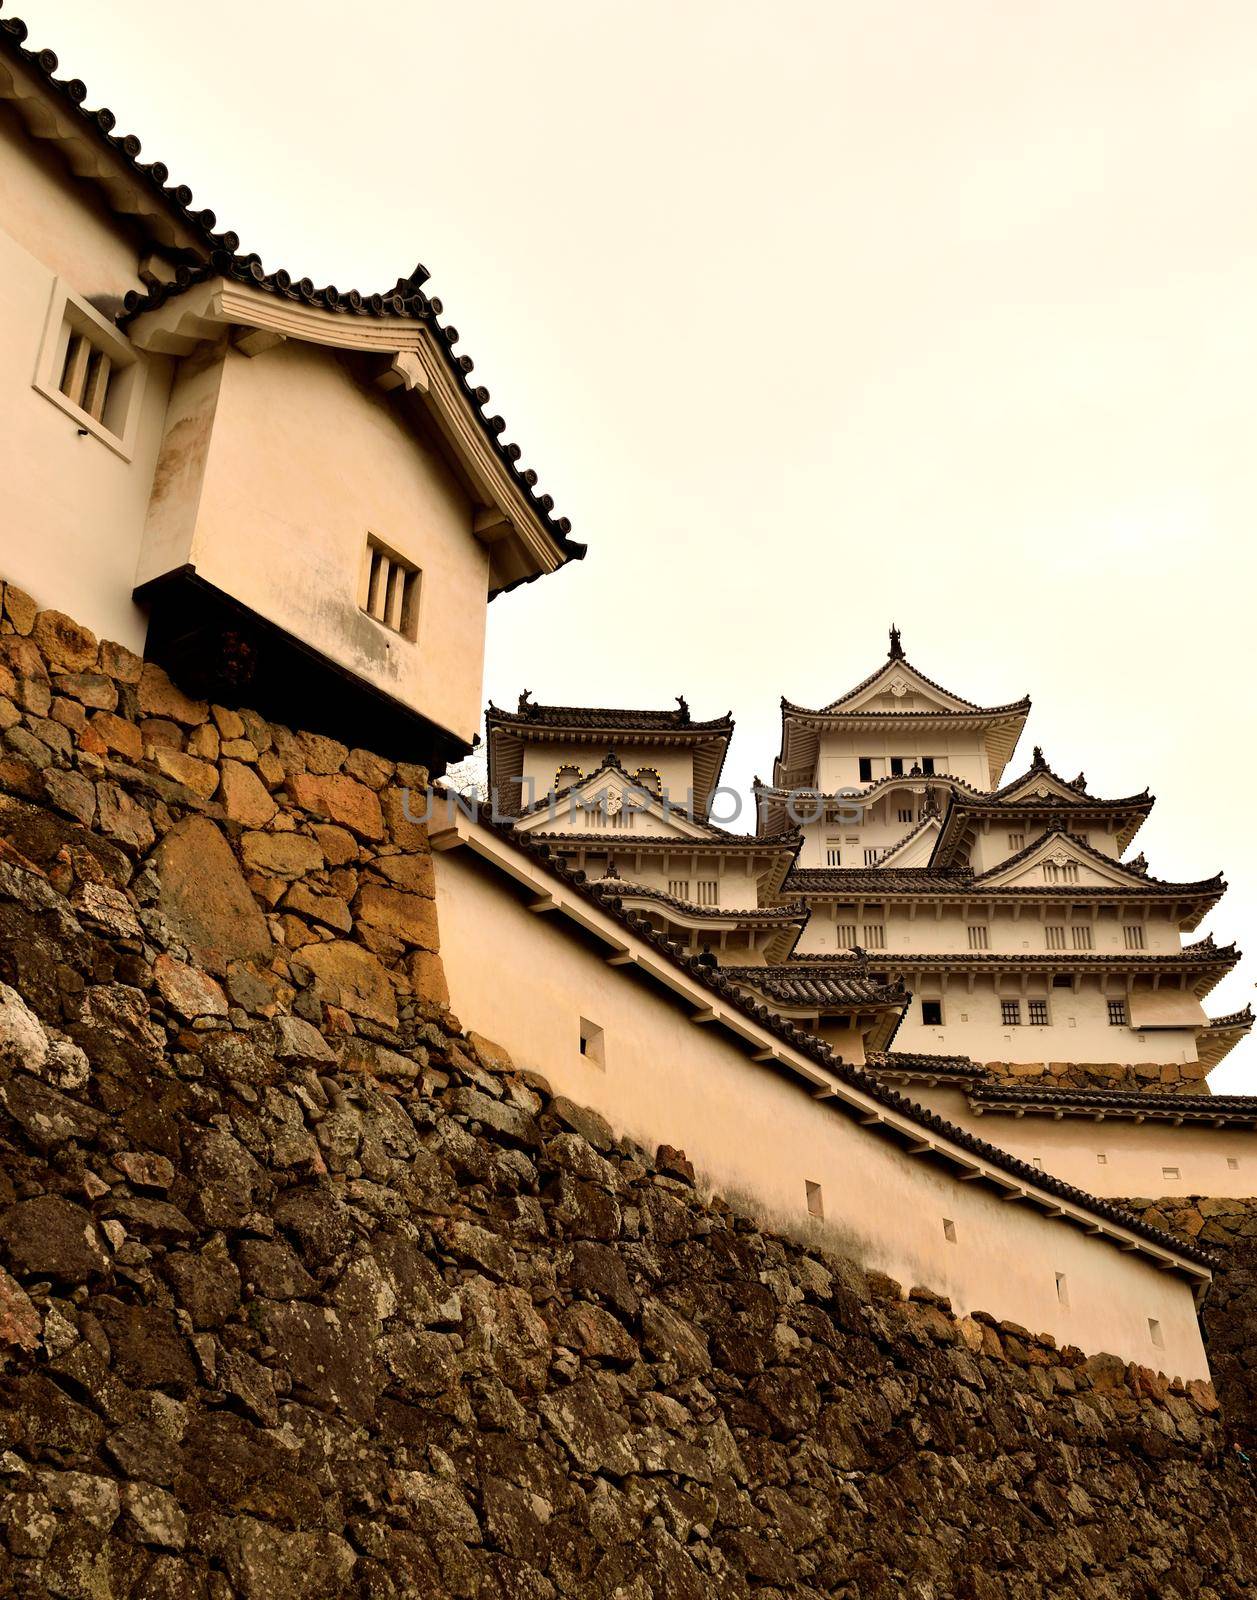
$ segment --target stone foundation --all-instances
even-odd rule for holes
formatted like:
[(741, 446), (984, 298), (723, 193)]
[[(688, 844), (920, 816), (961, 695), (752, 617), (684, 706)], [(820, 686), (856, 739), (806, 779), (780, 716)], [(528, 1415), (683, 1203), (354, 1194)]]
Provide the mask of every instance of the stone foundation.
[(1207, 1092), (1205, 1082), (1210, 1069), (1202, 1063), (1131, 1063), (1011, 1062), (993, 1061), (982, 1064), (993, 1082), (1005, 1086), (1047, 1088), (1076, 1088), (1197, 1093)]

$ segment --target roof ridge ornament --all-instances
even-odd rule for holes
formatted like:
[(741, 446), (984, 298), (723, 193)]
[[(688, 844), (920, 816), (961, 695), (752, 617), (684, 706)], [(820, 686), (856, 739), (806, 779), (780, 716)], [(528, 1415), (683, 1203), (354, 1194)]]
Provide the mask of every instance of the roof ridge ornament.
[(1148, 872), (1148, 861), (1142, 850), (1139, 854), (1126, 864), (1129, 870), (1142, 876), (1146, 876)]
[(521, 691), (518, 698), (517, 709), (517, 713), (522, 714), (526, 714), (535, 709), (535, 703), (532, 699), (532, 691), (526, 688)]
[(901, 632), (892, 621), (889, 632), (889, 645), (888, 658), (892, 660), (905, 660), (901, 639)]
[(684, 695), (679, 695), (675, 697), (678, 708), (678, 720), (684, 725), (688, 725), (691, 721), (691, 715), (688, 703)]
[(1045, 758), (1042, 746), (1036, 745), (1033, 748), (1031, 770), (1049, 770), (1049, 765)]

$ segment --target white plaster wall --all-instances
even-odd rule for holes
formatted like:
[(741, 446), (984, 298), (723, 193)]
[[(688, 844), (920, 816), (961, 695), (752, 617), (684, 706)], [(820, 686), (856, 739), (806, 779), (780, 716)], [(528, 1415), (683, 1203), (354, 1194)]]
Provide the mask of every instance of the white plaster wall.
[(1194, 1196), (1245, 1198), (1257, 1195), (1257, 1131), (1228, 1125), (1220, 1128), (1151, 1120), (1140, 1124), (1118, 1118), (1097, 1123), (1093, 1118), (1067, 1116), (1058, 1121), (1050, 1116), (993, 1112), (975, 1113), (962, 1090), (917, 1084), (905, 1086), (905, 1091), (958, 1125), (1026, 1161), (1040, 1161), (1045, 1170), (1094, 1194), (1116, 1198)]
[(137, 288), (135, 245), (124, 227), (108, 218), (79, 183), (71, 185), (48, 151), (32, 147), (29, 136), (15, 129), (8, 106), (0, 108), (0, 386), (5, 426), (0, 432), (0, 567), (5, 578), (27, 590), (40, 606), (64, 610), (102, 636), (142, 650), (147, 620), (131, 598), (146, 506), (160, 440), (171, 365), (141, 357), (144, 374), (135, 449), (129, 462), (91, 434), (80, 435), (76, 420), (32, 387), (56, 280), (109, 315), (127, 289)]
[[(489, 568), (488, 550), (471, 535), (472, 504), (437, 451), (400, 420), (389, 400), (373, 391), (334, 353), (293, 340), (251, 359), (228, 347), (184, 366), (173, 399), (141, 569), (146, 580), (191, 561), (200, 576), (331, 659), (469, 742), (478, 727)], [(412, 642), (376, 623), (360, 610), (360, 585), (368, 533), (375, 536), (422, 571), (417, 641)]]
[(874, 780), (890, 775), (890, 757), (903, 756), (906, 770), (924, 757), (933, 756), (936, 774), (957, 776), (981, 791), (990, 789), (990, 768), (980, 734), (954, 733), (943, 735), (927, 731), (870, 729), (868, 733), (821, 735), (817, 783), (828, 793), (841, 786), (859, 786), (859, 757), (872, 757)]
[[(1146, 955), (1176, 955), (1182, 948), (1182, 936), (1164, 908), (1133, 906), (1123, 911), (1080, 904), (1073, 907), (1066, 898), (1036, 903), (1009, 901), (976, 900), (967, 908), (934, 900), (882, 902), (870, 893), (858, 915), (855, 902), (817, 900), (812, 920), (801, 947), (814, 952), (835, 950), (835, 924), (874, 920), (886, 926), (886, 949), (896, 953), (969, 954), (969, 926), (986, 926), (989, 953), (1071, 956), (1073, 945), (1073, 926), (1092, 930), (1090, 953), (1127, 956), (1124, 926), (1143, 926)], [(1048, 950), (1046, 926), (1065, 926), (1065, 951)]]
[[(650, 1148), (665, 1141), (685, 1149), (707, 1183), (754, 1209), (770, 1227), (808, 1235), (805, 1181), (821, 1184), (826, 1220), (815, 1236), (910, 1285), (920, 1282), (950, 1296), (959, 1312), (983, 1309), (1093, 1351), (1105, 1350), (1186, 1378), (1207, 1376), (1207, 1365), (1187, 1281), (1026, 1207), (1008, 1203), (902, 1151), (748, 1057), (727, 1035), (689, 1022), (687, 1012), (568, 932), (555, 918), (530, 914), (503, 880), (460, 850), (436, 856), (437, 901), (444, 961), (454, 1009), (465, 1024), (497, 1040), (521, 1066), (543, 1073), (557, 1091), (601, 1111), (617, 1129)], [(596, 1067), (578, 1051), (581, 1017), (604, 1029), (605, 1068)], [(1148, 1318), (1161, 1322), (1166, 1348), (1153, 1347)], [(1067, 1276), (1069, 1305), (1058, 1302), (1055, 1274)], [(956, 1223), (956, 1243), (944, 1239), (944, 1218)]]
[[(1108, 1024), (1107, 997), (1091, 979), (1077, 991), (1048, 988), (1042, 976), (1028, 980), (1027, 994), (1022, 995), (1015, 979), (996, 989), (992, 978), (978, 977), (971, 993), (962, 978), (949, 981), (932, 975), (916, 984), (913, 1001), (895, 1038), (895, 1050), (970, 1055), (975, 1061), (1027, 1062), (1188, 1063), (1197, 1061), (1194, 1028), (1137, 1029)], [(942, 997), (944, 1025), (926, 1027), (921, 1021), (922, 1000)], [(1034, 996), (1048, 1000), (1050, 1023), (1046, 1026), (1028, 1026), (1028, 1000)], [(999, 1005), (1002, 998), (1021, 998), (1023, 1023), (1019, 1026), (1004, 1026)]]

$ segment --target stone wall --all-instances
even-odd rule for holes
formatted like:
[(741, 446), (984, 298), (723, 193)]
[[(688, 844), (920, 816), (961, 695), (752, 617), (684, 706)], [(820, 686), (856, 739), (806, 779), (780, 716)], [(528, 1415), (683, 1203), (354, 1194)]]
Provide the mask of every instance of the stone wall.
[(992, 1081), (1005, 1086), (1048, 1088), (1079, 1088), (1197, 1093), (1207, 1092), (1205, 1082), (1210, 1069), (1203, 1063), (1138, 1063), (1024, 1062), (991, 1061), (983, 1064)]
[(1257, 1455), (1257, 1200), (1175, 1196), (1158, 1200), (1132, 1199), (1119, 1202), (1143, 1219), (1210, 1250), (1219, 1260), (1202, 1318), (1209, 1360), (1228, 1429), (1243, 1448)]
[(865, 1274), (798, 1241), (769, 1236), (695, 1185), (680, 1153), (642, 1151), (462, 1030), (443, 1004), (425, 838), (405, 816), (402, 791), (422, 774), (181, 697), (161, 674), (6, 591), (0, 664), (0, 1594), (90, 1600), (322, 1600), (338, 1596), (704, 1600), (708, 1597), (995, 1597), (1244, 1596), (1257, 1585), (1253, 1479), (1226, 1439), (1212, 1390), (1070, 1348)]
[[(427, 772), (314, 734), (292, 732), (252, 714), (190, 700), (156, 666), (94, 636), (59, 612), (37, 612), (27, 596), (9, 584), (0, 605), (0, 833), (70, 893), (77, 910), (116, 933), (159, 939), (163, 954), (156, 981), (169, 1012), (191, 1027), (224, 1027), (287, 1012), (348, 1032), (389, 1028), (410, 999), (448, 1003), (439, 961), (432, 867), (422, 818)], [(123, 892), (127, 887), (157, 929), (132, 927)], [(45, 811), (79, 824), (78, 830), (50, 829)]]

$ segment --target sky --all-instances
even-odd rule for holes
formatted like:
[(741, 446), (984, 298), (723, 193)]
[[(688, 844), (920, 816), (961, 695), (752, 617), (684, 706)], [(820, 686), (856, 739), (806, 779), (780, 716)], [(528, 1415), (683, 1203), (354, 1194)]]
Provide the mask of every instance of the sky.
[[(1257, 7), (1220, 0), (878, 0), (745, 4), (738, 0), (376, 2), (367, 8), (254, 0), (244, 15), (96, 0), (18, 0), (31, 31), (142, 144), (272, 268), (364, 291), (387, 288), (421, 260), (523, 456), (589, 549), (586, 561), (492, 603), (485, 697), (652, 707), (685, 693), (696, 718), (735, 712), (728, 784), (768, 774), (780, 738), (779, 697), (823, 705), (882, 661), (893, 620), (915, 665), (965, 698), (999, 704), (1030, 693), (1035, 705), (1008, 777), (1023, 769), (1036, 742), (1066, 778), (1085, 768), (1092, 792), (1158, 796), (1137, 841), (1156, 876), (1195, 880), (1225, 868), (1231, 890), (1200, 930), (1257, 950), (1257, 847), (1248, 808), (1257, 789), (1252, 712), (1257, 336)], [(1215, 1091), (1257, 1093), (1257, 1041), (1249, 1041), (1212, 1075)], [(1257, 963), (1247, 958), (1205, 1003), (1217, 1015), (1250, 1000)]]

